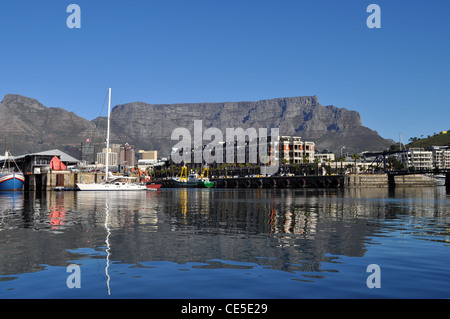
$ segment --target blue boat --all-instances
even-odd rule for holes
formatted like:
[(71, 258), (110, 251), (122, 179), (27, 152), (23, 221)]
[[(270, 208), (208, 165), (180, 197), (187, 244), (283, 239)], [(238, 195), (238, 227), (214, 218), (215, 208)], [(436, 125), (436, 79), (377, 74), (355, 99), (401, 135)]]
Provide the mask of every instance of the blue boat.
[(24, 182), (24, 177), (23, 173), (17, 172), (4, 172), (0, 171), (0, 191), (7, 191), (11, 190), (16, 191), (22, 190)]
[[(10, 159), (11, 157), (9, 151), (5, 153), (5, 158), (3, 166), (0, 170), (0, 191), (19, 191), (23, 189), (25, 179), (23, 174), (20, 170), (18, 166), (14, 167), (10, 167)], [(9, 167), (5, 167), (7, 163)]]

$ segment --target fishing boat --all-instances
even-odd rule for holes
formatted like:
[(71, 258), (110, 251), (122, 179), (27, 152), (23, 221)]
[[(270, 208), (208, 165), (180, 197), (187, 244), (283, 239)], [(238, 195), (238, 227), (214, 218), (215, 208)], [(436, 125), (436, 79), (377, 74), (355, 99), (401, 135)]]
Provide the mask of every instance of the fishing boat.
[[(105, 182), (101, 183), (77, 183), (78, 189), (82, 191), (107, 191), (124, 190), (128, 191), (137, 190), (147, 190), (146, 186), (135, 182), (135, 177), (118, 176), (114, 176), (111, 174), (109, 174), (109, 153), (106, 157), (105, 172)], [(107, 142), (106, 149), (109, 150), (110, 128), (110, 120), (111, 98), (111, 88), (109, 88), (108, 93), (108, 109), (107, 132)]]
[[(9, 151), (6, 151), (5, 155), (5, 159), (2, 167), (0, 170), (0, 191), (19, 191), (23, 189), (24, 182), (25, 180), (24, 176), (22, 172), (15, 162), (11, 155)], [(16, 166), (11, 167), (11, 158)]]
[[(179, 188), (201, 188), (205, 187), (209, 188), (214, 186), (214, 182), (210, 181), (207, 173), (207, 169), (204, 169), (203, 174), (199, 176), (197, 173), (192, 173), (188, 175), (187, 172), (187, 167), (183, 166), (181, 171), (180, 176), (173, 178), (173, 183), (174, 187)], [(206, 171), (206, 175), (204, 175), (205, 173)]]
[(179, 188), (199, 188), (204, 186), (200, 178), (199, 180), (198, 174), (194, 173), (188, 175), (187, 172), (187, 167), (183, 166), (181, 170), (180, 175), (174, 178), (173, 179), (173, 183), (174, 187)]
[(205, 188), (210, 188), (214, 187), (214, 181), (211, 181), (209, 178), (209, 172), (208, 168), (204, 168), (202, 176), (202, 180)]

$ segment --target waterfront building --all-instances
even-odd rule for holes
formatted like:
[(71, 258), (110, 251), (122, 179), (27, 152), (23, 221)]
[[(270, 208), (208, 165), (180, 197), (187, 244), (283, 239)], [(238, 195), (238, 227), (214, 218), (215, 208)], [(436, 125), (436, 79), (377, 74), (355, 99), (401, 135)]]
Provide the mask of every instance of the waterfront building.
[(163, 166), (165, 163), (165, 161), (158, 161), (157, 155), (158, 151), (151, 151), (139, 150), (138, 153), (139, 158), (138, 159), (137, 164), (137, 168), (143, 171), (153, 171), (154, 167), (157, 166)]
[(322, 153), (315, 153), (314, 156), (314, 160), (318, 159), (319, 163), (327, 163), (334, 162), (335, 160), (335, 154), (330, 152), (324, 152)]
[(431, 148), (433, 164), (434, 168), (441, 169), (450, 169), (450, 148), (447, 146), (433, 146)]
[[(123, 144), (119, 144), (111, 144), (109, 151), (109, 165), (114, 166), (120, 165), (130, 167), (134, 167), (136, 163), (135, 154), (135, 149), (134, 145), (130, 145), (127, 143)], [(102, 152), (96, 152), (96, 163), (106, 165), (106, 148), (102, 148)], [(97, 147), (94, 145), (84, 147), (90, 152), (82, 157), (86, 163), (93, 163), (89, 159), (88, 154)]]
[(116, 152), (112, 152), (112, 148), (109, 148), (108, 151), (105, 147), (101, 153), (97, 153), (97, 164), (107, 165), (106, 164), (106, 157), (108, 153), (109, 159), (108, 157), (109, 165), (113, 166), (117, 166), (119, 164), (118, 161), (118, 155)]
[(299, 136), (281, 136), (279, 141), (280, 147), (280, 160), (285, 163), (290, 164), (301, 164), (312, 163), (314, 162), (315, 148), (315, 143), (306, 141), (304, 143)]
[(433, 169), (433, 160), (432, 151), (428, 151), (421, 148), (411, 148), (406, 151), (401, 153), (399, 160), (405, 164), (406, 168), (412, 168), (420, 170)]
[(81, 161), (87, 163), (93, 163), (95, 162), (97, 157), (97, 153), (101, 152), (101, 150), (105, 147), (105, 143), (96, 143), (92, 142), (89, 140), (85, 141), (87, 142), (82, 142), (81, 145)]
[[(260, 166), (277, 164), (277, 160), (279, 165), (284, 164), (305, 164), (314, 162), (315, 154), (315, 142), (303, 141), (297, 136), (281, 136), (274, 140), (275, 137), (267, 136), (267, 138), (258, 138), (255, 144), (247, 139), (245, 142), (231, 141), (233, 142), (219, 142), (218, 146), (212, 151), (212, 155), (221, 158), (221, 163), (212, 163), (212, 167), (225, 163), (238, 165), (243, 164), (250, 164), (254, 166)], [(186, 162), (193, 168), (201, 168), (205, 163), (197, 162), (204, 154), (206, 144), (190, 150), (190, 160)], [(172, 155), (176, 154), (183, 155), (184, 149), (172, 149)], [(220, 152), (218, 155), (216, 152)]]
[(79, 160), (57, 149), (53, 149), (55, 150), (50, 150), (41, 152), (26, 154), (15, 157), (14, 156), (14, 160), (17, 164), (24, 174), (40, 174), (50, 168), (50, 164), (52, 160), (55, 156), (66, 166), (73, 166), (78, 164)]
[(156, 150), (152, 151), (139, 150), (138, 152), (139, 160), (148, 160), (156, 162), (157, 160), (158, 153)]
[(134, 145), (129, 145), (128, 143), (124, 143), (126, 144), (120, 146), (119, 157), (118, 161), (120, 165), (124, 165), (134, 167), (135, 165), (135, 149)]

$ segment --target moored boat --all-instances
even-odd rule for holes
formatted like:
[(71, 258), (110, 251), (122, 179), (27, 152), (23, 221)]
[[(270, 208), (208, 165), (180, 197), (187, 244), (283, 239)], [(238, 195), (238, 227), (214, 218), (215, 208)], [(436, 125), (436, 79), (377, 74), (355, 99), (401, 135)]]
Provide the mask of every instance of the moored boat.
[(203, 183), (204, 187), (209, 188), (215, 187), (214, 186), (214, 181), (211, 181), (209, 178), (209, 172), (208, 168), (204, 168), (201, 178)]
[(203, 181), (199, 179), (197, 174), (191, 174), (185, 179), (181, 178), (179, 179), (173, 179), (173, 183), (174, 187), (178, 187), (183, 188), (183, 187), (192, 188), (199, 188), (204, 186), (204, 182)]
[[(82, 191), (105, 191), (124, 190), (128, 191), (137, 190), (147, 190), (146, 186), (132, 181), (134, 178), (122, 176), (115, 176), (109, 175), (109, 156), (106, 156), (105, 175), (105, 183), (77, 183), (78, 189)], [(109, 150), (110, 126), (110, 120), (111, 98), (111, 87), (108, 90), (109, 99), (108, 97), (108, 111), (107, 130), (106, 149)]]
[(199, 188), (204, 187), (204, 182), (199, 178), (198, 174), (195, 174), (195, 173), (187, 175), (187, 167), (183, 166), (179, 176), (173, 178), (173, 186), (176, 188)]
[(25, 180), (24, 176), (22, 172), (14, 161), (15, 167), (11, 167), (10, 163), (12, 158), (12, 156), (8, 150), (5, 154), (5, 160), (3, 166), (0, 170), (0, 191), (18, 191), (22, 190)]
[(157, 190), (163, 185), (160, 183), (153, 182), (151, 181), (147, 181), (145, 184), (145, 185), (148, 191), (149, 190)]
[(8, 171), (0, 170), (0, 191), (19, 191), (23, 189), (24, 181), (24, 176), (22, 172)]
[(78, 189), (82, 191), (106, 191), (125, 190), (129, 191), (140, 190), (145, 190), (148, 188), (144, 185), (142, 185), (132, 182), (132, 178), (121, 176), (115, 176), (113, 177), (109, 177), (108, 181), (104, 183), (77, 183)]

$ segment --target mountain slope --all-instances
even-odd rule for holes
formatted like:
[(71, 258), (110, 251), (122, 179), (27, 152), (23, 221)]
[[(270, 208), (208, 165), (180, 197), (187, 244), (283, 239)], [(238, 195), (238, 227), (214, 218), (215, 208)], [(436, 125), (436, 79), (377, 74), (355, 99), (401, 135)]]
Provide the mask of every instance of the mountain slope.
[[(320, 106), (317, 96), (307, 96), (243, 102), (165, 104), (155, 105), (139, 102), (124, 104), (115, 106), (111, 113), (111, 142), (134, 144), (137, 149), (158, 150), (161, 156), (166, 156), (177, 142), (171, 140), (172, 131), (179, 127), (188, 128), (193, 135), (194, 120), (203, 120), (203, 130), (212, 127), (217, 127), (225, 134), (225, 128), (271, 128), (278, 127), (281, 135), (291, 135), (300, 136), (304, 140), (316, 142), (318, 149), (328, 149), (337, 153), (343, 145), (349, 154), (365, 150), (383, 150), (393, 143), (381, 137), (374, 131), (362, 125), (360, 116), (358, 112), (332, 106)], [(63, 149), (64, 145), (79, 144), (88, 138), (102, 143), (105, 139), (106, 120), (104, 117), (89, 121), (73, 113), (60, 108), (47, 108), (36, 100), (18, 95), (8, 94), (0, 104), (0, 119), (4, 125), (0, 127), (0, 131), (6, 138), (5, 144), (11, 148), (14, 155), (57, 148)]]
[(166, 155), (177, 141), (170, 141), (171, 132), (178, 127), (188, 128), (193, 135), (193, 126), (194, 120), (203, 120), (203, 130), (209, 127), (217, 127), (225, 134), (225, 129), (241, 127), (245, 129), (250, 127), (259, 128), (269, 128), (278, 127), (281, 135), (293, 135), (302, 137), (302, 139), (315, 142), (318, 149), (326, 149), (336, 152), (343, 146), (350, 153), (366, 150), (383, 150), (390, 146), (392, 142), (381, 137), (374, 131), (362, 125), (360, 116), (358, 112), (332, 106), (325, 106), (320, 105), (316, 96), (298, 97), (282, 98), (252, 102), (198, 103), (153, 105), (140, 102), (119, 105), (114, 107), (111, 115), (114, 132), (119, 135), (146, 149), (156, 148)]
[(406, 147), (411, 148), (422, 148), (427, 149), (431, 147), (432, 146), (450, 146), (450, 131), (447, 132), (449, 133), (443, 133), (448, 131), (443, 131), (443, 132), (436, 134), (433, 135), (426, 138), (417, 139), (406, 145)]
[(11, 150), (14, 155), (41, 151), (50, 149), (59, 148), (63, 145), (68, 144), (77, 144), (91, 136), (95, 128), (94, 123), (78, 116), (74, 112), (69, 112), (61, 108), (48, 108), (44, 106), (36, 100), (18, 95), (8, 94), (0, 104), (0, 120), (3, 124), (0, 131), (5, 140), (3, 141)]

